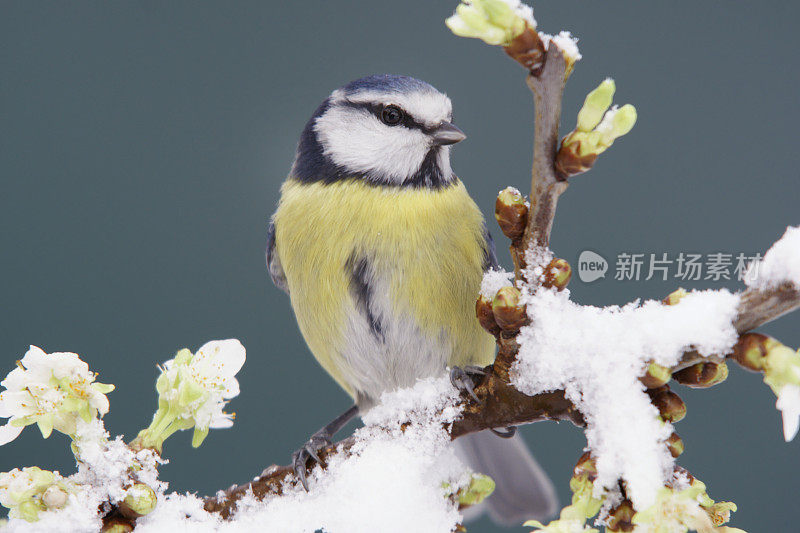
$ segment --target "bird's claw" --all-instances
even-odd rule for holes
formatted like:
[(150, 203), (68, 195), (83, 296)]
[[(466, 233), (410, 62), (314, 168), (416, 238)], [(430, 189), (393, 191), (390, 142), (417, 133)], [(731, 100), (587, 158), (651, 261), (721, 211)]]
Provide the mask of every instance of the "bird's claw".
[(460, 367), (456, 366), (451, 368), (450, 373), (450, 380), (453, 386), (455, 387), (460, 391), (465, 392), (478, 403), (483, 403), (476, 394), (474, 388), (473, 376), (482, 376), (487, 374), (481, 367), (473, 366)]
[(504, 438), (511, 438), (516, 434), (517, 428), (516, 426), (512, 426), (505, 428), (505, 432), (498, 429), (490, 428), (490, 431), (499, 437)]
[(293, 470), (296, 476), (300, 481), (305, 490), (309, 490), (307, 478), (307, 464), (310, 459), (321, 465), (322, 461), (319, 456), (319, 451), (332, 444), (332, 436), (326, 432), (317, 432), (311, 436), (307, 442), (299, 449), (292, 454), (292, 460)]

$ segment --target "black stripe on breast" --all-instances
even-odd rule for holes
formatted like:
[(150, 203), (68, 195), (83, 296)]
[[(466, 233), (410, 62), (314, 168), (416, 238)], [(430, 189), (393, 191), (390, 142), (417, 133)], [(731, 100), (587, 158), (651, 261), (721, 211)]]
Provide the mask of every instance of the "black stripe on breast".
[(371, 333), (380, 341), (384, 340), (383, 326), (371, 308), (371, 303), (373, 296), (373, 289), (369, 282), (370, 271), (369, 264), (366, 258), (358, 257), (353, 253), (345, 263), (345, 269), (349, 277), (350, 283), (350, 291), (355, 300), (358, 311), (362, 313), (368, 321)]
[(499, 263), (497, 259), (495, 245), (491, 233), (489, 232), (485, 222), (483, 223), (483, 234), (484, 238), (483, 247), (483, 271), (485, 272), (490, 269), (499, 270)]

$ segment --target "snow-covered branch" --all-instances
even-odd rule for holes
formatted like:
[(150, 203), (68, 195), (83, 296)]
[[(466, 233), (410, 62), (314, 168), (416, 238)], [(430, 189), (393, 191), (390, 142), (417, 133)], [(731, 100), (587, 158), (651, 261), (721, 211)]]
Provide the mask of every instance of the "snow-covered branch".
[[(516, 330), (501, 330), (496, 330), (500, 351), (506, 356), (498, 358), (494, 365), (486, 368), (487, 374), (475, 387), (475, 392), (480, 401), (476, 401), (468, 395), (462, 396), (458, 406), (461, 413), (447, 428), (447, 433), (452, 440), (464, 435), (488, 429), (522, 425), (548, 420), (565, 420), (581, 427), (586, 426), (583, 416), (573, 403), (566, 398), (564, 389), (529, 395), (523, 393), (509, 382), (508, 366), (515, 363), (519, 347), (516, 342)], [(765, 289), (749, 288), (742, 293), (735, 308), (729, 315), (736, 318), (730, 324), (738, 334), (743, 334), (800, 306), (800, 293), (793, 284), (783, 284)], [(299, 485), (291, 465), (271, 465), (249, 483), (233, 486), (205, 500), (205, 510), (219, 514), (226, 518), (232, 515), (238, 501), (248, 494), (260, 499), (281, 494), (285, 487)], [(680, 361), (671, 367), (669, 374), (708, 361), (720, 361), (734, 353), (701, 355), (695, 350), (688, 350), (681, 356)], [(348, 454), (356, 439), (351, 437), (322, 450), (320, 457), (325, 464), (336, 454)], [(677, 376), (682, 382), (687, 380)]]

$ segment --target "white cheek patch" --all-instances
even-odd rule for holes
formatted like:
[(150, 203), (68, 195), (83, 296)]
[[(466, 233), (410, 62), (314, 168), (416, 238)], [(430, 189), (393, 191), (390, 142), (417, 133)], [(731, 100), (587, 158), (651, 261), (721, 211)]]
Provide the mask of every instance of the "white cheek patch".
[(333, 106), (315, 121), (314, 129), (326, 155), (337, 165), (352, 171), (365, 174), (368, 179), (401, 183), (418, 171), (431, 146), (429, 137), (421, 131), (400, 126), (388, 126), (382, 123), (368, 111), (344, 107)]
[(452, 174), (452, 170), (450, 162), (450, 146), (443, 146), (439, 148), (438, 159), (438, 167), (442, 175), (446, 177), (450, 176)]

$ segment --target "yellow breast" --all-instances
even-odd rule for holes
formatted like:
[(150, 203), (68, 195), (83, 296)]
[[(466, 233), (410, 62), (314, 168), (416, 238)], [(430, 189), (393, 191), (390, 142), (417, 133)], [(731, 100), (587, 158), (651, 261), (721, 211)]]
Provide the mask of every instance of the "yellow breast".
[(349, 344), (346, 338), (348, 314), (355, 312), (346, 263), (354, 254), (368, 258), (373, 269), (388, 281), (388, 298), (396, 316), (412, 316), (426, 335), (443, 339), (449, 365), (488, 364), (494, 356), (493, 339), (481, 329), (475, 317), (475, 302), (481, 281), (484, 256), (483, 217), (460, 181), (443, 189), (375, 187), (353, 179), (329, 184), (303, 184), (290, 179), (282, 186), (282, 197), (274, 218), (277, 252), (287, 279), (292, 304), (302, 333), (312, 352), (325, 369), (352, 395), (354, 387), (338, 363)]

